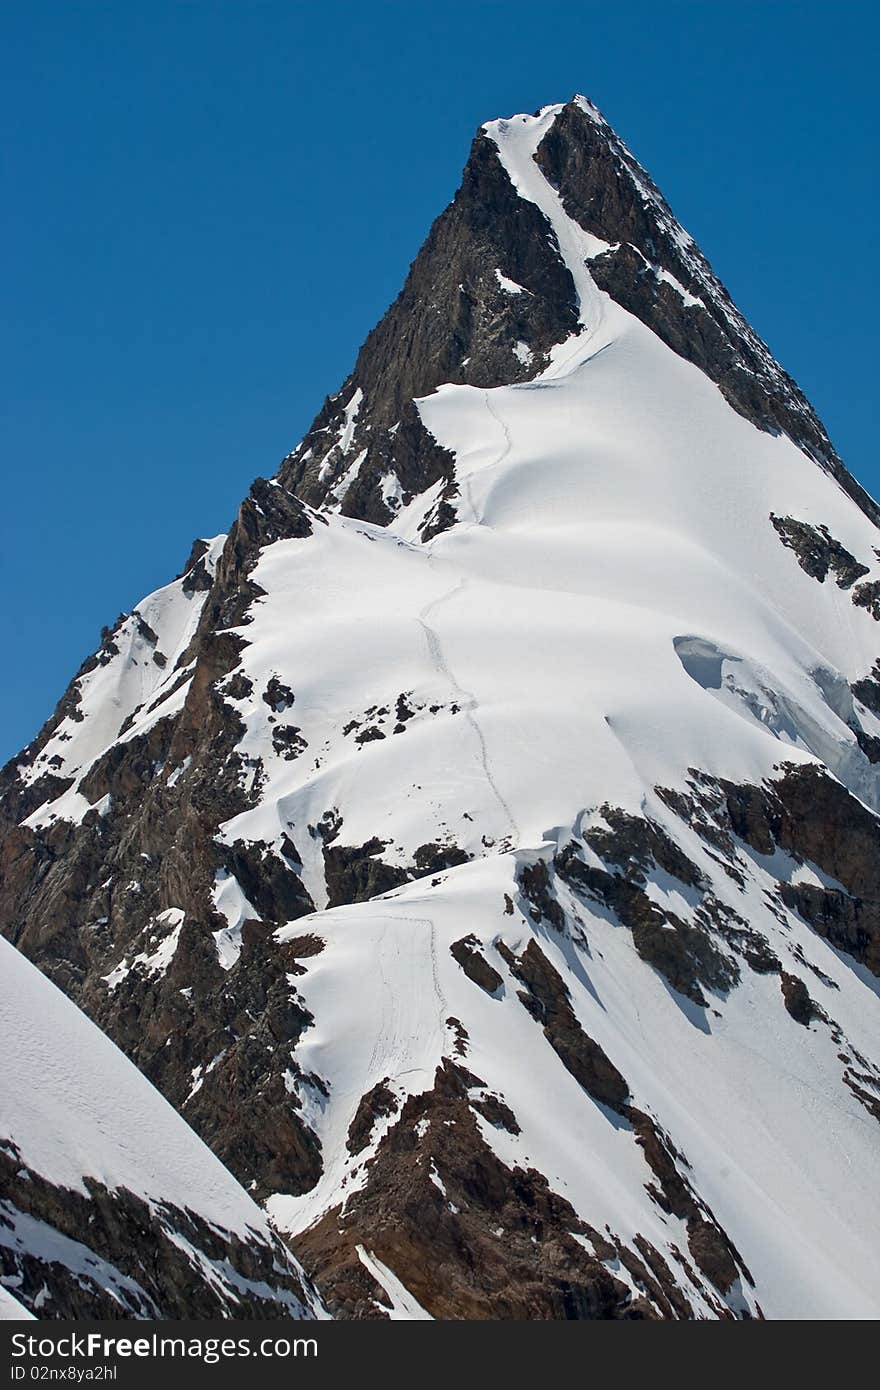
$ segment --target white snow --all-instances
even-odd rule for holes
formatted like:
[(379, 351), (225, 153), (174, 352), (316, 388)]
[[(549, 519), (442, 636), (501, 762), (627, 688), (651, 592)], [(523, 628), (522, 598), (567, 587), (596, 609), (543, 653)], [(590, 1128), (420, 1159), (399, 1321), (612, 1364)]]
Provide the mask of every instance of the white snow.
[[(185, 915), (182, 909), (172, 908), (159, 914), (144, 933), (151, 949), (139, 952), (130, 959), (125, 958), (104, 977), (110, 991), (114, 991), (135, 966), (148, 975), (164, 974), (174, 957)], [(134, 891), (139, 889), (135, 884)]]
[(334, 485), (331, 491), (332, 498), (338, 503), (342, 503), (350, 487), (357, 477), (368, 450), (364, 448), (356, 457), (353, 462)]
[(389, 1300), (389, 1305), (380, 1305), (392, 1320), (432, 1320), (431, 1317), (399, 1280), (396, 1275), (371, 1252), (367, 1252), (361, 1244), (355, 1248), (361, 1262), (384, 1290)]
[(359, 386), (353, 393), (345, 409), (344, 416), (344, 425), (339, 441), (340, 450), (344, 455), (349, 451), (352, 442), (356, 420), (363, 398), (363, 392)]
[(214, 895), (214, 904), (218, 912), (226, 918), (227, 926), (213, 933), (219, 961), (222, 968), (228, 971), (236, 962), (241, 952), (241, 927), (247, 919), (259, 919), (259, 914), (246, 898), (235, 877), (225, 870), (218, 870), (215, 876)]
[(672, 286), (683, 300), (686, 307), (703, 306), (703, 301), (686, 290), (672, 273), (664, 268), (660, 268), (657, 272), (659, 278)]
[(172, 788), (177, 782), (186, 772), (191, 764), (191, 756), (187, 755), (179, 765), (172, 771), (167, 780), (167, 785)]
[[(336, 466), (339, 458), (347, 455), (352, 445), (357, 418), (363, 399), (363, 391), (359, 386), (354, 391), (344, 409), (343, 422), (336, 439), (327, 451), (318, 473), (319, 480), (324, 481)], [(334, 490), (339, 501), (344, 495), (344, 488), (340, 493), (341, 480)], [(354, 475), (350, 469), (345, 476), (350, 483)], [(357, 461), (357, 468), (363, 456)]]
[(403, 490), (396, 472), (389, 471), (383, 475), (380, 481), (380, 494), (384, 503), (391, 511), (397, 511), (401, 506), (403, 499)]
[(504, 292), (511, 295), (518, 295), (522, 293), (530, 293), (524, 287), (502, 273), (500, 269), (496, 268), (494, 272), (499, 285)]

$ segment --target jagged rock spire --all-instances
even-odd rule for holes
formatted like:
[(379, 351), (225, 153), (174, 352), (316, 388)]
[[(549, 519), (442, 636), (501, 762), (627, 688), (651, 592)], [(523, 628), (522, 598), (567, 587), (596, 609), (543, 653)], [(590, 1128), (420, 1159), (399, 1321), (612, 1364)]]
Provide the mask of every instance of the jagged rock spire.
[(453, 465), (426, 435), (412, 403), (447, 382), (489, 387), (534, 379), (547, 365), (549, 351), (577, 329), (578, 307), (574, 284), (544, 215), (514, 188), (502, 162), (496, 137), (515, 122), (541, 121), (545, 129), (532, 156), (572, 218), (593, 241), (588, 269), (597, 286), (657, 333), (670, 348), (705, 372), (735, 409), (763, 431), (782, 432), (831, 473), (873, 521), (880, 520), (876, 505), (846, 470), (807, 399), (742, 316), (693, 239), (682, 228), (652, 180), (592, 103), (578, 94), (566, 104), (483, 126), (475, 137), (456, 197), (434, 224), (396, 300), (364, 342), (353, 371), (336, 396), (329, 398), (301, 444), (282, 464), (278, 481), (314, 506), (338, 508), (345, 514), (387, 525), (400, 503), (444, 479), (447, 497), (454, 495)]

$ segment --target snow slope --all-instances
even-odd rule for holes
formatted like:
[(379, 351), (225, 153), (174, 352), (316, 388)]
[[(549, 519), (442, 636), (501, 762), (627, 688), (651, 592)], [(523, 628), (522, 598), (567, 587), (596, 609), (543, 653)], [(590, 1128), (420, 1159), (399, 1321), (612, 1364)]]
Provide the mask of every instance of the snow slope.
[[(0, 939), (0, 1036), (4, 1038), (5, 1061), (0, 1073), (0, 1148), (27, 1172), (32, 1187), (36, 1177), (60, 1192), (61, 1205), (69, 1205), (68, 1192), (90, 1198), (95, 1184), (140, 1198), (168, 1231), (170, 1239), (185, 1253), (193, 1283), (205, 1281), (219, 1292), (231, 1313), (251, 1294), (273, 1301), (289, 1316), (309, 1315), (311, 1310), (280, 1283), (275, 1288), (246, 1279), (237, 1268), (230, 1247), (219, 1260), (200, 1249), (185, 1225), (178, 1230), (175, 1213), (194, 1213), (228, 1244), (236, 1238), (261, 1253), (268, 1272), (298, 1276), (299, 1272), (258, 1207), (178, 1115), (103, 1033), (8, 943)], [(44, 1264), (59, 1263), (85, 1288), (94, 1281), (110, 1292), (122, 1309), (155, 1305), (138, 1283), (88, 1246), (89, 1232), (81, 1231), (76, 1241), (56, 1228), (50, 1215), (44, 1219), (3, 1200), (0, 1242), (12, 1265), (22, 1254)], [(4, 1298), (14, 1297), (22, 1279), (5, 1267)], [(96, 1250), (106, 1238), (96, 1209)], [(51, 1298), (37, 1295), (33, 1308), (51, 1310)]]
[(33, 1320), (34, 1316), (11, 1294), (0, 1285), (0, 1320), (8, 1321), (27, 1320)]

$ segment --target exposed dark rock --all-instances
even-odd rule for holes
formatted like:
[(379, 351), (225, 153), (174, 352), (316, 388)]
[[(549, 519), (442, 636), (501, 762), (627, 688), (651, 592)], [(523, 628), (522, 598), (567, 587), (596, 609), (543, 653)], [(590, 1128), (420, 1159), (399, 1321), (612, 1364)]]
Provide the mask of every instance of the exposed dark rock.
[(161, 763), (165, 761), (170, 747), (173, 730), (168, 722), (159, 719), (146, 733), (111, 746), (107, 753), (97, 760), (79, 783), (79, 790), (92, 804), (109, 794), (121, 801), (127, 801), (140, 793), (154, 778)]
[(10, 764), (13, 775), (2, 797), (2, 811), (9, 822), (9, 833), (15, 838), (23, 821), (35, 810), (60, 796), (74, 784), (75, 779), (71, 777), (62, 777), (53, 772), (44, 774), (30, 783), (21, 782), (14, 778), (14, 767)]
[(373, 1130), (378, 1120), (394, 1114), (398, 1107), (399, 1103), (386, 1078), (377, 1084), (362, 1097), (348, 1131), (347, 1144), (348, 1151), (354, 1155), (362, 1152), (370, 1142)]
[(470, 1096), (470, 1106), (493, 1126), (502, 1129), (515, 1136), (521, 1132), (521, 1128), (511, 1108), (497, 1095), (491, 1093), (483, 1096)]
[(238, 839), (232, 846), (221, 845), (220, 850), (223, 866), (236, 879), (243, 893), (263, 921), (281, 925), (314, 911), (314, 904), (304, 887), (298, 873), (302, 866), (295, 846), (286, 838), (280, 854), (260, 844), (248, 844)]
[(521, 956), (516, 958), (501, 942), (498, 947), (513, 974), (526, 988), (518, 994), (526, 1008), (543, 1028), (545, 1036), (567, 1069), (593, 1099), (619, 1112), (630, 1094), (626, 1081), (601, 1048), (586, 1035), (572, 1008), (569, 992), (562, 978), (533, 938)]
[[(321, 953), (326, 945), (323, 939), (310, 932), (296, 937), (290, 938), (285, 941), (286, 952), (293, 962), (310, 958)], [(303, 968), (295, 966), (294, 973), (299, 973)]]
[(727, 814), (734, 833), (761, 854), (772, 855), (776, 845), (773, 828), (778, 822), (769, 814), (771, 805), (770, 799), (764, 789), (753, 785), (723, 784), (727, 799)]
[(244, 673), (239, 671), (232, 674), (221, 687), (222, 694), (228, 699), (239, 701), (249, 698), (253, 691), (253, 683)]
[(518, 882), (523, 895), (531, 905), (530, 912), (533, 921), (538, 922), (545, 918), (559, 931), (564, 930), (565, 920), (564, 910), (552, 892), (550, 874), (546, 861), (538, 859), (535, 863), (522, 866), (518, 874)]
[(17, 756), (11, 759), (0, 771), (0, 815), (17, 823), (36, 808), (60, 794), (60, 780), (46, 773), (28, 787), (23, 787), (19, 779), (19, 770), (32, 766), (47, 743), (67, 718), (78, 724), (84, 717), (80, 708), (82, 696), (80, 683), (83, 677), (109, 661), (119, 650), (114, 638), (127, 616), (121, 613), (112, 628), (104, 627), (101, 631), (101, 642), (97, 651), (86, 658), (36, 738)]
[(742, 883), (742, 876), (733, 864), (736, 854), (735, 843), (729, 829), (718, 821), (724, 806), (724, 795), (712, 779), (707, 779), (695, 768), (688, 771), (691, 790), (689, 794), (671, 788), (655, 787), (657, 794), (682, 822), (691, 827), (706, 844), (721, 855), (720, 862), (728, 874)]
[(439, 535), (451, 529), (458, 520), (457, 512), (452, 504), (455, 497), (460, 494), (457, 485), (450, 480), (447, 484), (433, 509), (429, 512), (424, 524), (420, 530), (420, 535), (423, 542), (427, 543)]
[(697, 1266), (722, 1294), (727, 1293), (741, 1276), (742, 1268), (735, 1251), (726, 1235), (714, 1221), (698, 1215), (688, 1222), (688, 1247)]
[(283, 539), (306, 539), (313, 534), (311, 519), (301, 500), (285, 487), (283, 479), (279, 476), (277, 480), (256, 479), (239, 511), (237, 520), (224, 550), (223, 562), (231, 557), (239, 568), (246, 570), (252, 567), (251, 554), (261, 547)]
[(855, 605), (865, 608), (876, 621), (880, 621), (880, 581), (873, 581), (868, 583), (861, 584), (853, 591), (852, 600)]
[[(454, 481), (454, 460), (425, 429), (413, 402), (448, 381), (488, 387), (533, 376), (546, 363), (548, 350), (577, 329), (575, 288), (541, 212), (514, 191), (490, 138), (478, 133), (453, 202), (435, 222), (395, 302), (364, 343), (352, 373), (337, 396), (328, 399), (299, 448), (284, 461), (278, 478), (314, 506), (323, 504), (358, 451), (368, 451), (341, 504), (344, 513), (385, 525), (393, 514), (382, 501), (378, 483), (389, 473), (398, 478), (406, 501), (442, 480), (449, 487)], [(344, 456), (338, 446), (346, 407), (359, 387), (363, 393), (351, 446)], [(436, 534), (455, 518), (446, 498), (424, 538)], [(496, 267), (528, 292), (505, 294), (495, 274)], [(518, 341), (526, 344), (533, 356), (528, 370), (512, 350)], [(329, 460), (323, 480), (317, 475)]]
[(182, 576), (182, 588), (187, 597), (199, 592), (207, 592), (212, 587), (213, 577), (205, 560), (209, 548), (206, 542), (197, 539), (193, 544), (189, 560)]
[(880, 660), (878, 660), (868, 676), (852, 684), (852, 690), (857, 699), (876, 715), (880, 716)]
[(338, 837), (343, 821), (336, 808), (324, 812), (317, 826), (309, 826), (309, 833), (315, 838), (320, 838), (326, 846), (334, 842)]
[(703, 876), (698, 868), (683, 852), (658, 824), (650, 820), (627, 813), (620, 809), (605, 805), (601, 809), (601, 814), (608, 827), (596, 826), (585, 832), (584, 839), (601, 858), (619, 868), (632, 881), (642, 885), (654, 864), (668, 872), (686, 886), (697, 888), (704, 886)]
[(264, 924), (254, 922), (243, 925), (240, 957), (226, 972), (220, 968), (212, 938), (191, 921), (181, 929), (174, 958), (164, 975), (153, 977), (131, 969), (111, 993), (105, 985), (86, 985), (83, 1000), (88, 1012), (106, 1029), (168, 1098), (236, 1176), (258, 1198), (275, 1191), (300, 1192), (313, 1185), (321, 1171), (320, 1146), (299, 1115), (301, 1101), (296, 1088), (302, 1076), (292, 1053), (312, 1018), (295, 997), (287, 977), (301, 972), (302, 948), (293, 943), (279, 947)]
[(281, 725), (272, 729), (272, 744), (274, 751), (287, 761), (295, 760), (304, 752), (308, 745), (299, 727), (291, 725)]
[[(688, 1320), (693, 1317), (693, 1311), (688, 1301), (681, 1292), (668, 1267), (657, 1249), (641, 1235), (637, 1234), (633, 1241), (637, 1254), (617, 1240), (617, 1254), (621, 1264), (631, 1276), (637, 1288), (643, 1291), (642, 1301), (657, 1309), (662, 1318)], [(680, 1262), (684, 1266), (684, 1262), (679, 1256)]]
[(721, 953), (704, 930), (675, 918), (673, 914), (649, 913), (640, 914), (631, 926), (633, 940), (639, 955), (661, 973), (675, 989), (701, 1004), (706, 1004), (698, 984), (704, 984), (720, 992), (726, 992), (737, 982), (738, 972), (734, 963)]
[(361, 846), (324, 845), (324, 858), (329, 907), (367, 900), (392, 889), (407, 881), (409, 877), (405, 869), (384, 862), (378, 858), (386, 843), (374, 837)]
[(281, 713), (294, 704), (295, 697), (293, 691), (276, 676), (272, 676), (269, 681), (265, 690), (262, 695), (263, 701), (276, 713)]
[(396, 718), (399, 724), (404, 724), (415, 715), (415, 710), (410, 707), (411, 691), (409, 694), (405, 693), (398, 694), (395, 709)]
[[(762, 785), (715, 783), (716, 798), (712, 811), (722, 836), (735, 836), (763, 856), (770, 856), (780, 847), (796, 861), (810, 863), (834, 882), (827, 886), (781, 879), (776, 890), (779, 900), (802, 917), (822, 937), (875, 972), (880, 974), (880, 819), (823, 768), (816, 765), (783, 765), (774, 781)], [(874, 698), (875, 685), (873, 676), (854, 691), (865, 704)], [(736, 944), (737, 924), (715, 923), (732, 945)], [(741, 952), (747, 960), (756, 943), (748, 941)], [(779, 963), (767, 956), (766, 969), (776, 969)], [(703, 787), (711, 787), (711, 779), (703, 777)], [(761, 968), (754, 958), (748, 962), (755, 968)]]
[(355, 743), (362, 744), (372, 741), (383, 740), (386, 736), (378, 726), (372, 725), (361, 730), (355, 737)]
[(779, 891), (782, 899), (788, 907), (795, 911), (820, 935), (833, 945), (868, 966), (874, 974), (880, 974), (880, 902), (862, 900), (832, 889), (827, 890), (808, 884), (782, 884)]
[[(321, 825), (314, 829), (324, 840), (325, 874), (328, 892), (328, 907), (363, 901), (389, 891), (409, 880), (443, 872), (452, 867), (468, 862), (470, 856), (454, 844), (429, 843), (418, 847), (414, 853), (414, 866), (410, 869), (388, 864), (378, 857), (386, 846), (384, 842), (375, 837), (359, 847), (331, 844)], [(339, 826), (331, 836), (335, 840)]]
[(695, 914), (698, 921), (704, 921), (720, 934), (737, 955), (744, 959), (751, 969), (760, 974), (779, 973), (781, 966), (779, 959), (764, 936), (750, 925), (732, 909), (707, 893)]
[(764, 786), (718, 783), (725, 799), (726, 820), (733, 833), (762, 855), (772, 855), (778, 846), (799, 861), (808, 861), (841, 886), (822, 887), (808, 883), (779, 882), (778, 895), (787, 907), (799, 913), (817, 933), (876, 973), (880, 973), (880, 820), (824, 769), (814, 765), (782, 767), (780, 776)]
[[(193, 1059), (205, 1058), (187, 1092), (178, 1102), (185, 1117), (258, 1201), (273, 1192), (304, 1192), (314, 1185), (322, 1170), (320, 1146), (300, 1115), (299, 1085), (317, 1085), (317, 1077), (304, 1077), (294, 1058), (294, 1048), (313, 1018), (294, 996), (286, 976), (300, 972), (301, 954), (294, 943), (280, 947), (264, 929), (251, 934), (243, 932), (241, 958), (225, 975), (224, 988), (200, 998), (195, 990), (186, 1023), (188, 1048)], [(159, 1050), (155, 1057), (152, 1078), (175, 1099), (174, 1072)]]
[(459, 1019), (450, 1015), (446, 1020), (446, 1027), (451, 1030), (454, 1039), (453, 1050), (455, 1057), (460, 1058), (467, 1056), (468, 1051), (469, 1035), (466, 1029)]
[[(572, 1231), (594, 1239), (606, 1259), (609, 1243), (585, 1226), (565, 1199), (552, 1191), (540, 1173), (504, 1166), (480, 1137), (469, 1092), (483, 1083), (448, 1060), (437, 1071), (433, 1090), (407, 1099), (398, 1119), (381, 1141), (364, 1187), (347, 1198), (344, 1215), (336, 1208), (294, 1241), (297, 1253), (320, 1283), (336, 1316), (374, 1318), (388, 1298), (362, 1277), (356, 1246), (360, 1243), (386, 1265), (434, 1318), (484, 1318), (576, 1319), (657, 1317), (653, 1307), (635, 1304), (628, 1290), (574, 1239)], [(431, 1179), (435, 1171), (445, 1187), (445, 1197)]]
[[(93, 801), (110, 796), (108, 814), (89, 813), (78, 827), (63, 823), (35, 832), (7, 822), (21, 808), (5, 796), (0, 811), (6, 824), (0, 868), (0, 909), (6, 933), (104, 1028), (228, 1163), (239, 1178), (263, 1192), (304, 1190), (320, 1173), (320, 1153), (314, 1137), (299, 1117), (298, 1078), (289, 1052), (310, 1018), (292, 1002), (283, 955), (245, 927), (240, 958), (223, 972), (212, 935), (226, 925), (214, 913), (212, 893), (219, 868), (238, 874), (256, 910), (271, 924), (312, 910), (297, 874), (298, 858), (289, 845), (280, 856), (255, 846), (220, 847), (215, 839), (220, 824), (247, 808), (259, 794), (261, 767), (236, 752), (243, 725), (221, 690), (238, 666), (245, 639), (228, 629), (246, 624), (248, 606), (260, 592), (248, 577), (265, 539), (312, 534), (303, 505), (275, 485), (257, 483), (230, 531), (183, 666), (191, 667), (183, 710), (173, 719), (160, 720), (145, 734), (116, 745), (93, 765), (82, 785)], [(159, 916), (169, 907), (184, 913), (171, 963), (162, 975), (133, 962), (156, 948)], [(114, 636), (109, 632), (91, 666), (112, 655)], [(123, 971), (113, 991), (104, 982), (120, 966)], [(62, 703), (75, 709), (74, 687)]]
[(844, 1083), (876, 1121), (880, 1121), (880, 1084), (877, 1077), (870, 1077), (866, 1076), (862, 1079), (872, 1086), (874, 1090), (869, 1090), (863, 1085), (859, 1084), (859, 1079), (850, 1072), (845, 1070), (843, 1078)]
[[(454, 457), (450, 452), (442, 448), (425, 427), (414, 403), (403, 405), (398, 427), (393, 432), (372, 426), (359, 437), (356, 446), (367, 444), (367, 455), (355, 478), (346, 491), (340, 509), (343, 515), (359, 517), (379, 525), (388, 525), (395, 512), (383, 499), (381, 489), (382, 477), (390, 473), (399, 482), (404, 503), (442, 479), (447, 487), (453, 485)], [(367, 401), (364, 418), (371, 412)]]
[(663, 1210), (687, 1222), (689, 1251), (698, 1267), (721, 1293), (726, 1293), (741, 1275), (749, 1285), (753, 1283), (751, 1275), (735, 1248), (707, 1206), (695, 1194), (689, 1182), (681, 1173), (679, 1164), (687, 1165), (684, 1156), (675, 1152), (669, 1139), (651, 1117), (632, 1107), (628, 1107), (627, 1114), (646, 1159), (657, 1180), (657, 1185), (649, 1190)]
[(150, 645), (154, 647), (158, 645), (158, 637), (154, 630), (150, 627), (135, 608), (132, 615), (135, 621), (136, 630), (139, 636)]
[(444, 872), (453, 867), (469, 862), (470, 858), (468, 853), (453, 843), (440, 844), (432, 842), (420, 846), (414, 851), (415, 878)]
[(783, 971), (780, 978), (781, 988), (786, 1009), (793, 1019), (800, 1024), (807, 1026), (815, 1015), (815, 1006), (804, 983), (800, 978)]
[[(379, 525), (431, 488), (417, 523), (425, 542), (457, 523), (455, 459), (426, 429), (415, 401), (446, 381), (484, 388), (533, 378), (547, 363), (549, 350), (579, 329), (575, 288), (543, 215), (511, 186), (491, 140), (480, 134), (452, 206), (436, 221), (400, 295), (363, 347), (353, 372), (271, 483), (258, 478), (244, 501), (212, 575), (204, 542), (197, 542), (181, 580), (184, 593), (204, 603), (196, 632), (151, 710), (185, 687), (183, 709), (97, 758), (81, 785), (93, 808), (78, 827), (62, 821), (31, 831), (20, 821), (72, 785), (58, 759), (27, 788), (19, 778), (65, 719), (82, 722), (80, 678), (117, 657), (133, 624), (161, 667), (157, 635), (136, 611), (107, 630), (36, 741), (0, 775), (0, 913), (3, 929), (117, 1041), (257, 1197), (309, 1191), (320, 1177), (323, 1155), (303, 1115), (329, 1093), (321, 1077), (303, 1073), (296, 1049), (314, 1021), (294, 985), (322, 944), (312, 933), (286, 942), (276, 927), (313, 911), (294, 845), (224, 844), (219, 829), (257, 802), (265, 770), (239, 747), (245, 726), (233, 705), (255, 693), (240, 665), (259, 588), (252, 576), (264, 546), (282, 540), (307, 542), (326, 508)], [(643, 1147), (657, 1206), (687, 1223), (689, 1257), (675, 1254), (686, 1281), (642, 1235), (628, 1247), (587, 1227), (539, 1173), (505, 1166), (482, 1140), (478, 1119), (515, 1135), (520, 1125), (509, 1105), (461, 1065), (470, 1041), (459, 1019), (445, 1019), (455, 1058), (439, 1067), (432, 1092), (407, 1100), (368, 1165), (366, 1185), (299, 1239), (343, 1315), (377, 1317), (385, 1295), (355, 1254), (358, 1242), (384, 1260), (436, 1317), (693, 1317), (686, 1289), (707, 1279), (722, 1295), (749, 1272), (687, 1178), (687, 1162), (652, 1118), (633, 1108), (626, 1079), (580, 1025), (564, 980), (534, 940), (519, 955), (499, 947), (526, 1007), (569, 1074)], [(597, 282), (718, 385), (733, 407), (760, 429), (786, 433), (822, 464), (875, 521), (878, 509), (846, 472), (807, 402), (737, 313), (699, 252), (678, 238), (664, 201), (608, 129), (571, 104), (538, 150), (538, 162), (575, 218), (614, 247), (590, 263)], [(819, 1012), (802, 981), (786, 972), (760, 932), (712, 894), (707, 876), (657, 822), (606, 806), (585, 839), (601, 867), (576, 844), (520, 870), (518, 899), (542, 933), (566, 931), (560, 882), (629, 929), (639, 955), (696, 1004), (734, 985), (742, 958), (757, 972), (779, 973), (785, 1006), (803, 1024)], [(801, 768), (764, 787), (734, 787), (692, 771), (688, 791), (658, 790), (667, 807), (695, 830), (707, 856), (741, 887), (751, 866), (745, 846), (770, 856), (777, 848), (815, 865), (840, 887), (781, 883), (772, 910), (798, 912), (822, 937), (880, 974), (879, 821), (829, 776)], [(383, 862), (384, 841), (340, 845), (342, 817), (334, 807), (308, 830), (323, 854), (330, 905), (364, 901), (424, 874), (441, 874), (469, 857), (455, 844), (420, 844), (410, 867)], [(773, 526), (807, 573), (853, 590), (853, 600), (880, 620), (880, 582), (856, 584), (869, 571), (824, 528), (773, 516)], [(407, 731), (414, 716), (458, 714), (458, 705), (419, 705), (411, 691), (354, 719), (346, 730), (360, 746)], [(275, 675), (263, 692), (275, 754), (292, 760), (306, 747), (301, 729), (275, 720), (293, 704), (294, 692)], [(396, 1116), (398, 1103), (386, 1078), (362, 1098), (349, 1132), (349, 1152), (362, 1153), (380, 1120)], [(236, 934), (213, 907), (217, 872), (233, 874), (255, 914)], [(450, 947), (469, 979), (492, 995), (505, 984), (471, 935)], [(146, 1239), (165, 1261), (163, 1241), (139, 1211), (124, 1213), (133, 1259)], [(691, 908), (688, 921), (660, 907), (649, 894), (671, 874)], [(880, 715), (880, 662), (852, 693)], [(116, 1315), (63, 1285), (70, 1315)], [(866, 1070), (847, 1072), (847, 1083), (867, 1108), (878, 1105)], [(601, 1263), (619, 1257), (642, 1293), (636, 1298)], [(880, 739), (852, 728), (867, 758), (876, 760)], [(358, 389), (363, 395), (345, 445), (340, 430)], [(159, 943), (174, 949), (164, 971), (151, 965)], [(495, 270), (523, 286), (520, 294), (505, 294)], [(361, 454), (359, 469), (340, 498), (337, 485)], [(505, 924), (514, 929), (514, 899), (505, 894)], [(166, 1316), (184, 1316), (183, 1300), (161, 1307)], [(216, 1297), (195, 1315), (222, 1316)], [(522, 341), (532, 354), (527, 366), (512, 349)]]
[(556, 859), (557, 870), (576, 890), (598, 899), (613, 912), (631, 932), (639, 955), (658, 970), (674, 988), (702, 1006), (706, 1003), (700, 985), (722, 992), (728, 991), (738, 978), (737, 964), (719, 950), (704, 927), (686, 922), (652, 902), (642, 886), (648, 865), (648, 844), (657, 848), (668, 865), (677, 865), (677, 878), (686, 873), (694, 883), (703, 881), (697, 869), (679, 851), (671, 855), (664, 834), (655, 839), (647, 822), (637, 831), (631, 823), (638, 818), (624, 817), (625, 834), (622, 840), (618, 831), (589, 831), (587, 837), (595, 851), (614, 855), (629, 868), (627, 876), (586, 865), (572, 843)]
[(868, 734), (860, 728), (854, 728), (853, 732), (857, 742), (862, 751), (871, 763), (875, 765), (880, 763), (880, 738)]
[[(851, 588), (855, 581), (868, 572), (868, 567), (863, 565), (833, 537), (825, 526), (816, 527), (789, 517), (780, 518), (771, 513), (770, 519), (784, 545), (793, 550), (800, 566), (806, 573), (823, 583), (830, 569), (834, 572), (838, 586), (843, 589)], [(858, 589), (852, 600), (858, 604)]]
[(487, 962), (480, 949), (478, 939), (473, 936), (467, 936), (453, 943), (450, 947), (450, 952), (469, 978), (489, 994), (495, 994), (503, 983), (501, 975)]
[(195, 538), (192, 543), (188, 558), (183, 568), (175, 578), (182, 579), (208, 554), (209, 548), (208, 542), (202, 538)]

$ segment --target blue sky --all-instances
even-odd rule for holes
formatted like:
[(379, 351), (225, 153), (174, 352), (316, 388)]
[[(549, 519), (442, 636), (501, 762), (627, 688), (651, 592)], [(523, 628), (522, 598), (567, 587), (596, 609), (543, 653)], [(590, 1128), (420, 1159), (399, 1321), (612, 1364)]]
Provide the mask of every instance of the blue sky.
[(0, 82), (4, 151), (2, 398), (5, 471), (0, 584), (4, 671), (0, 689), (0, 762), (34, 735), (105, 623), (180, 570), (193, 537), (225, 530), (253, 476), (271, 474), (348, 371), (362, 338), (391, 301), (432, 220), (452, 194), (479, 122), (585, 93), (599, 105), (653, 175), (748, 317), (811, 398), (853, 473), (880, 493), (874, 434), (877, 284), (875, 271), (878, 17), (875, 5), (676, 0), (603, 4), (572, 0), (325, 3), (75, 3), (3, 4)]

